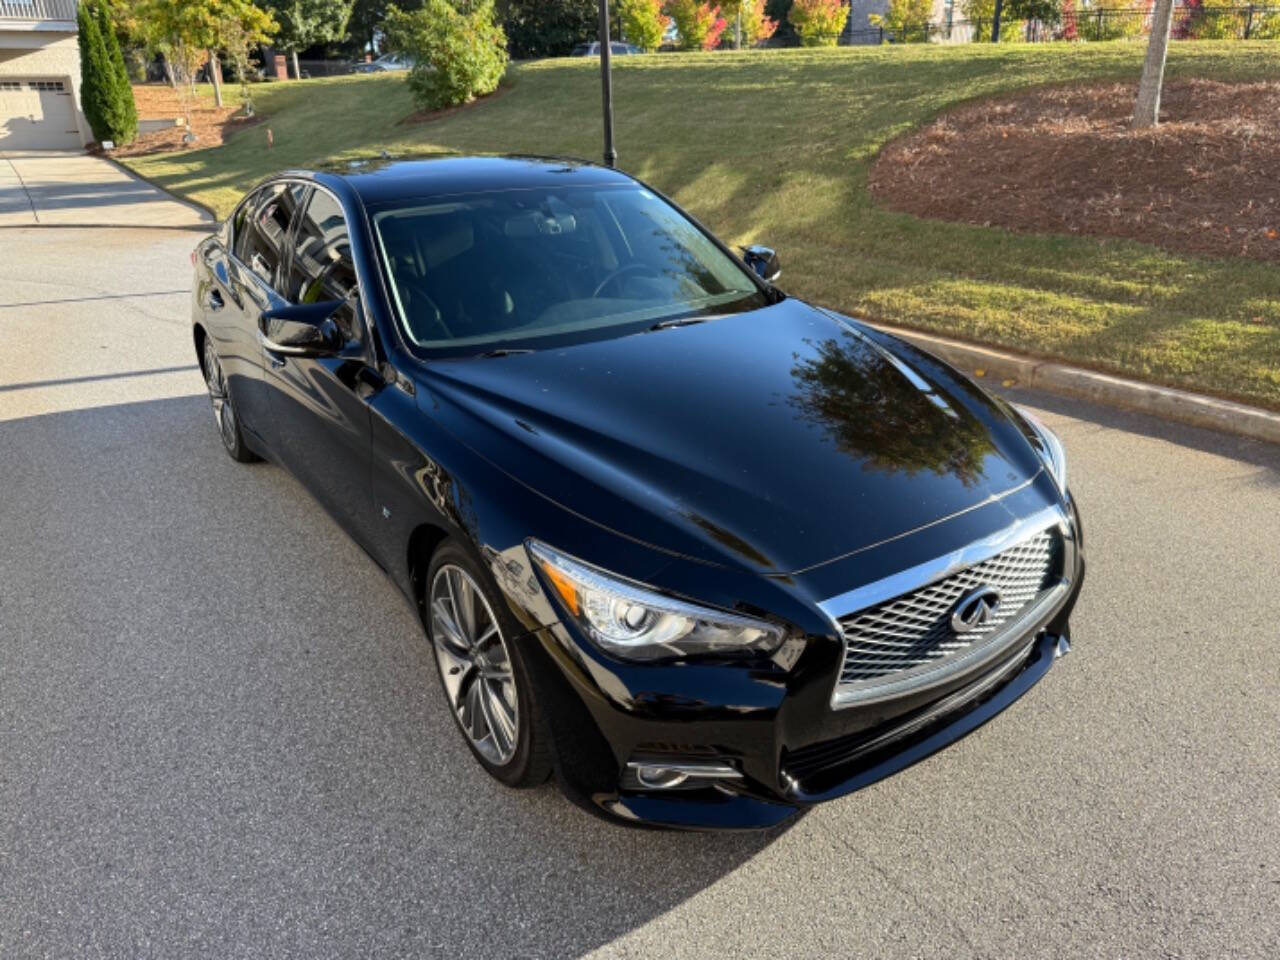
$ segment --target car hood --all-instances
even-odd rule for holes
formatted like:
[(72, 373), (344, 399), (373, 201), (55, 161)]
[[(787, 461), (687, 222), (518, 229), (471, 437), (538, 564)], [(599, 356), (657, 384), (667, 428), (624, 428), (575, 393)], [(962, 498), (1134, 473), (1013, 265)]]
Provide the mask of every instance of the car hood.
[(1026, 483), (1042, 466), (1020, 430), (984, 392), (926, 353), (841, 317), (789, 298), (770, 307), (690, 325), (523, 354), (435, 362), (425, 367), (419, 397), (423, 410), (496, 466), (558, 504), (624, 536), (682, 556), (768, 573), (798, 572), (976, 506)]

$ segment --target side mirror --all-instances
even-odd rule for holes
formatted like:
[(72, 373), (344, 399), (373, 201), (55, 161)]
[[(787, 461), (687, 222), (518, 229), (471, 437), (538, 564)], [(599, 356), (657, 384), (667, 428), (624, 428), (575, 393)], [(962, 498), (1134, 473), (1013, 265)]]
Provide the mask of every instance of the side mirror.
[(315, 303), (283, 306), (263, 312), (259, 318), (259, 329), (267, 349), (277, 353), (300, 356), (322, 356), (336, 353), (343, 345), (343, 337), (336, 323), (331, 319), (334, 313), (345, 304), (342, 299)]
[(775, 249), (761, 245), (749, 245), (741, 248), (744, 261), (765, 281), (771, 283), (777, 280), (781, 273), (780, 262)]

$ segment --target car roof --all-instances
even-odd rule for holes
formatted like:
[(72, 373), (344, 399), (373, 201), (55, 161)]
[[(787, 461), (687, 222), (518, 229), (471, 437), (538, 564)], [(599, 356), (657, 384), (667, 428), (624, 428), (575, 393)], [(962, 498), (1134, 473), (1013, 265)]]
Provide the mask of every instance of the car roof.
[(379, 159), (354, 161), (310, 173), (319, 182), (340, 189), (344, 187), (355, 193), (365, 206), (376, 206), (395, 201), (508, 189), (607, 184), (634, 184), (632, 178), (613, 169), (576, 159), (517, 156), (445, 156), (409, 159)]

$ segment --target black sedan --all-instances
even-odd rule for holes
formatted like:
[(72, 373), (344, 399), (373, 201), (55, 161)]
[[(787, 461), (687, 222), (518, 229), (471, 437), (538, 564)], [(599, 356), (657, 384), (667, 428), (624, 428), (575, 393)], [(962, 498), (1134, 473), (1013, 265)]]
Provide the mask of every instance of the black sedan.
[(739, 257), (654, 189), (616, 171), (574, 161), (521, 158), (449, 158), (354, 165), (339, 172), (289, 172), (263, 182), (194, 254), (193, 335), (223, 446), (239, 462), (266, 457), (292, 472), (414, 603), (433, 648), (446, 700), (477, 762), (504, 784), (527, 787), (554, 774), (571, 800), (618, 820), (684, 827), (763, 827), (887, 776), (964, 735), (1022, 695), (1068, 647), (1068, 617), (1083, 580), (1081, 532), (1059, 441), (1044, 427), (926, 353), (852, 319), (784, 295), (773, 250), (749, 246)]

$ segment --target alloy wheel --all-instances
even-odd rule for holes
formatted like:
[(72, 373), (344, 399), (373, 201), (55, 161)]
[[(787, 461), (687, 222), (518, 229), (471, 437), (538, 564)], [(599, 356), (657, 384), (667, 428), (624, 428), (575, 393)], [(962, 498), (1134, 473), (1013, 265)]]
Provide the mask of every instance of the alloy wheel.
[(519, 730), (519, 711), (516, 685), (510, 655), (497, 620), (486, 598), (470, 575), (458, 565), (444, 564), (435, 574), (430, 590), (431, 636), (446, 693), (460, 725), (477, 752), (492, 764), (502, 766), (510, 762), (516, 752)]
[(234, 452), (237, 442), (237, 428), (235, 414), (224, 373), (216, 353), (211, 343), (206, 340), (205, 349), (205, 373), (207, 386), (216, 423), (223, 442), (227, 449)]

